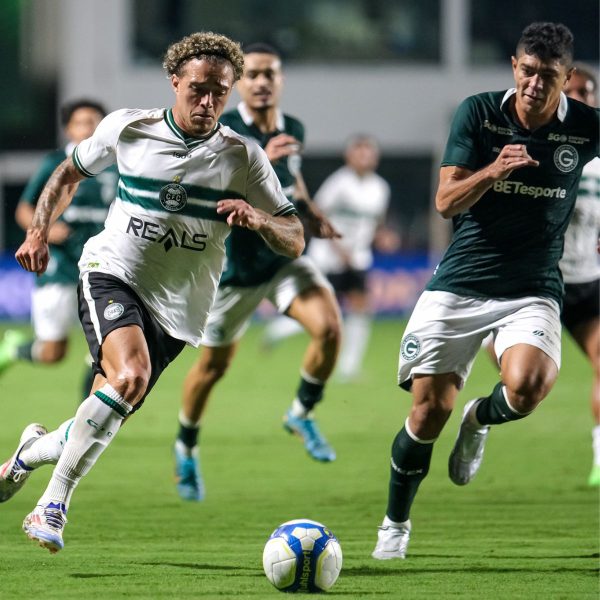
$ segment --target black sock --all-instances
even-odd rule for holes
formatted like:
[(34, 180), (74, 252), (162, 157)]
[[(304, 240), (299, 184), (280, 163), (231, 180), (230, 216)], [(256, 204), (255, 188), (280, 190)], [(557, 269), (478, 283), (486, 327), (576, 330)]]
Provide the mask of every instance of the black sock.
[(30, 362), (34, 362), (34, 359), (32, 355), (32, 348), (34, 343), (34, 339), (30, 341), (25, 343), (17, 347), (16, 354), (18, 360)]
[(421, 443), (414, 440), (409, 436), (404, 426), (396, 436), (392, 445), (388, 505), (386, 514), (392, 521), (399, 522), (406, 521), (409, 517), (409, 512), (420, 484), (428, 472), (434, 443)]
[(299, 386), (297, 390), (297, 397), (301, 404), (303, 405), (307, 412), (310, 412), (318, 402), (322, 399), (324, 388), (324, 383), (313, 383), (308, 381), (303, 377), (301, 377)]
[(180, 423), (179, 424), (179, 430), (177, 438), (179, 440), (188, 448), (193, 448), (198, 444), (198, 440), (200, 429), (200, 425), (193, 427), (188, 427)]
[(509, 407), (503, 392), (503, 385), (501, 381), (495, 387), (490, 396), (484, 398), (477, 406), (475, 414), (478, 422), (482, 425), (491, 425), (500, 424), (524, 418), (528, 414), (519, 414)]

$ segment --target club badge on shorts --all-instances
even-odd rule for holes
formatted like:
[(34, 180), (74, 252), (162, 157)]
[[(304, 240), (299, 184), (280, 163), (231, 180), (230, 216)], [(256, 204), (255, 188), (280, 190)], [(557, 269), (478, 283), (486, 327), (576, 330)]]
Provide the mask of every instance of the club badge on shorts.
[(402, 359), (407, 362), (413, 361), (419, 356), (421, 349), (421, 343), (419, 339), (413, 334), (408, 334), (403, 338), (400, 351)]
[(187, 192), (183, 186), (174, 182), (175, 183), (170, 183), (162, 187), (159, 194), (160, 203), (168, 212), (176, 212), (182, 210), (185, 206), (187, 202)]
[(104, 311), (103, 315), (106, 320), (114, 320), (120, 317), (124, 312), (124, 308), (123, 304), (110, 302)]

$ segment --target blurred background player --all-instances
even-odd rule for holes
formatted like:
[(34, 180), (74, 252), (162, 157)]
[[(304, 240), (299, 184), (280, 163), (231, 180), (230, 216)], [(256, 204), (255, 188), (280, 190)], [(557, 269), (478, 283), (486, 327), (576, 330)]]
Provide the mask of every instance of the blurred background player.
[[(45, 273), (35, 279), (35, 286), (31, 300), (31, 309), (34, 338), (30, 340), (24, 333), (14, 330), (8, 330), (0, 344), (0, 373), (18, 360), (46, 364), (57, 363), (65, 357), (68, 347), (68, 339), (71, 328), (79, 323), (77, 304), (77, 287), (79, 272), (77, 264), (86, 241), (101, 231), (110, 205), (115, 196), (118, 178), (117, 170), (113, 168), (96, 177), (81, 182), (69, 207), (50, 228), (48, 241), (51, 249), (51, 260)], [(30, 227), (38, 199), (47, 181), (55, 168), (69, 156), (80, 142), (91, 136), (106, 113), (104, 107), (98, 102), (88, 99), (78, 99), (63, 105), (61, 109), (61, 120), (66, 146), (47, 155), (38, 170), (27, 184), (17, 206), (15, 219), (25, 232)], [(84, 383), (85, 397), (90, 390), (92, 371), (90, 365)]]
[[(183, 386), (183, 400), (179, 418), (179, 431), (175, 444), (176, 472), (178, 493), (185, 500), (200, 501), (205, 493), (198, 456), (198, 441), (201, 421), (212, 389), (227, 371), (237, 350), (238, 344), (260, 302), (266, 298), (282, 313), (289, 315), (304, 327), (311, 337), (303, 359), (296, 395), (284, 417), (284, 429), (301, 437), (310, 456), (318, 461), (329, 462), (336, 458), (335, 452), (321, 433), (313, 417), (314, 407), (322, 398), (325, 385), (334, 368), (339, 349), (341, 324), (339, 309), (331, 287), (326, 279), (306, 256), (293, 260), (274, 253), (256, 233), (236, 227), (227, 239), (227, 262), (203, 337), (200, 357), (188, 373)], [(288, 198), (294, 201), (308, 233), (320, 237), (333, 237), (338, 234), (308, 198), (300, 173), (300, 149), (304, 139), (304, 127), (298, 120), (281, 112), (279, 102), (283, 84), (281, 60), (277, 51), (269, 45), (259, 43), (246, 46), (244, 74), (236, 85), (242, 101), (237, 108), (224, 114), (220, 121), (243, 136), (254, 139), (263, 147)]]
[[(600, 224), (600, 158), (595, 158), (584, 167), (579, 186), (574, 212), (565, 235), (565, 243), (563, 257), (559, 264), (565, 285), (565, 293), (561, 318), (563, 324), (577, 344), (590, 360), (594, 372), (591, 396), (591, 405), (595, 426), (592, 432), (593, 446), (593, 466), (588, 481), (589, 485), (600, 486), (600, 266), (598, 259)], [(575, 63), (576, 69), (567, 83), (564, 90), (567, 95), (590, 106), (597, 106), (597, 80), (592, 70), (587, 66)]]
[[(307, 253), (327, 277), (335, 290), (343, 310), (344, 320), (343, 342), (337, 367), (337, 375), (340, 381), (352, 381), (360, 377), (363, 359), (368, 343), (371, 327), (372, 316), (367, 287), (367, 276), (373, 262), (372, 246), (377, 247), (380, 239), (386, 253), (399, 247), (399, 238), (393, 230), (383, 227), (390, 199), (390, 188), (388, 183), (376, 173), (379, 162), (379, 149), (376, 140), (366, 135), (356, 135), (348, 141), (345, 153), (345, 164), (325, 179), (314, 197), (314, 201), (341, 235), (341, 239), (313, 239), (310, 243)], [(284, 337), (298, 330), (289, 319), (278, 318), (268, 325), (265, 334), (265, 343), (268, 348)]]

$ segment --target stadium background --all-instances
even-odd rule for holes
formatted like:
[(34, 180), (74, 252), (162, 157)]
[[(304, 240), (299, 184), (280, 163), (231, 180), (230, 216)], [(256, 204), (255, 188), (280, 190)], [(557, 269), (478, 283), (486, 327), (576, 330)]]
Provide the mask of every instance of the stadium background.
[[(27, 329), (30, 276), (16, 268), (13, 253), (23, 236), (12, 217), (21, 189), (45, 152), (56, 146), (58, 105), (82, 95), (99, 97), (110, 108), (168, 106), (172, 100), (158, 58), (168, 43), (195, 29), (214, 29), (245, 41), (266, 40), (280, 47), (285, 57), (286, 81), (282, 107), (307, 123), (305, 172), (311, 192), (340, 161), (346, 136), (357, 131), (375, 134), (383, 146), (382, 172), (394, 189), (391, 222), (403, 236), (399, 255), (381, 257), (371, 282), (380, 313), (395, 315), (375, 322), (362, 378), (349, 386), (332, 380), (318, 414), (320, 424), (337, 451), (338, 459), (327, 466), (308, 459), (301, 444), (282, 431), (281, 417), (293, 395), (306, 336), (291, 338), (273, 352), (261, 352), (262, 322), (249, 329), (230, 373), (216, 391), (202, 433), (202, 460), (208, 495), (203, 503), (182, 503), (173, 484), (172, 450), (183, 379), (198, 355), (189, 347), (160, 379), (145, 407), (126, 426), (78, 489), (70, 509), (64, 551), (53, 557), (27, 542), (19, 526), (47, 484), (50, 469), (40, 469), (14, 499), (0, 506), (0, 598), (10, 600), (46, 599), (281, 598), (261, 572), (263, 543), (280, 522), (304, 516), (326, 523), (341, 540), (345, 567), (331, 594), (353, 600), (413, 598), (598, 599), (599, 517), (597, 491), (585, 486), (591, 460), (590, 365), (566, 334), (563, 340), (563, 369), (552, 392), (533, 417), (493, 430), (481, 471), (471, 485), (458, 489), (447, 478), (447, 460), (465, 400), (489, 392), (499, 375), (486, 356), (479, 357), (447, 427), (436, 445), (430, 472), (412, 512), (414, 531), (407, 561), (373, 561), (370, 556), (385, 505), (390, 442), (405, 417), (411, 397), (399, 391), (395, 380), (399, 341), (406, 321), (395, 316), (409, 310), (447, 241), (448, 225), (431, 210), (431, 198), (450, 115), (465, 94), (511, 86), (510, 56), (521, 29), (533, 20), (560, 20), (574, 30), (578, 58), (598, 67), (598, 2), (593, 0), (209, 0), (0, 0), (0, 249), (5, 253), (0, 266), (0, 337), (6, 328)], [(78, 333), (64, 362), (50, 367), (24, 363), (9, 368), (0, 379), (0, 457), (10, 456), (19, 433), (32, 419), (54, 428), (71, 414), (79, 401), (85, 342)]]
[[(314, 193), (323, 179), (341, 164), (344, 141), (354, 132), (372, 133), (382, 145), (381, 173), (390, 183), (393, 191), (389, 222), (401, 234), (402, 246), (397, 256), (380, 257), (369, 281), (377, 313), (399, 315), (410, 310), (449, 238), (448, 224), (431, 210), (432, 193), (449, 120), (458, 102), (469, 93), (509, 87), (512, 81), (509, 59), (522, 27), (535, 20), (552, 20), (565, 22), (575, 34), (577, 58), (597, 66), (599, 6), (595, 0), (581, 0), (567, 4), (560, 0), (378, 0), (102, 0), (4, 0), (0, 5), (0, 74), (5, 84), (0, 100), (0, 288), (9, 292), (0, 295), (0, 319), (28, 320), (31, 277), (17, 269), (12, 254), (24, 236), (14, 220), (14, 210), (22, 188), (45, 152), (56, 146), (60, 130), (56, 115), (61, 102), (83, 96), (98, 98), (111, 110), (118, 108), (169, 106), (172, 100), (160, 63), (165, 46), (189, 32), (202, 29), (219, 31), (243, 42), (266, 41), (280, 49), (284, 57), (286, 82), (282, 104), (285, 111), (302, 118), (307, 128), (304, 169), (309, 190)], [(234, 93), (230, 106), (238, 102)]]

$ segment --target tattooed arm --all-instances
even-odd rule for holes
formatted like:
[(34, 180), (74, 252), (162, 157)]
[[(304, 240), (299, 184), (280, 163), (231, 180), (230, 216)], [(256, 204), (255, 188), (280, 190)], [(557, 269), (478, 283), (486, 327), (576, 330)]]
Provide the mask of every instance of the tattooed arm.
[(231, 226), (238, 226), (247, 228), (259, 234), (274, 252), (295, 259), (301, 255), (305, 245), (303, 233), (303, 227), (297, 216), (273, 216), (262, 210), (252, 206), (243, 200), (232, 199), (219, 201), (217, 205), (217, 213), (222, 214), (227, 214), (227, 223)]
[(84, 177), (75, 166), (70, 156), (62, 162), (54, 171), (43, 190), (38, 201), (34, 215), (26, 234), (26, 238), (15, 255), (16, 259), (25, 270), (41, 274), (46, 270), (49, 258), (48, 243), (48, 234), (50, 226), (64, 211), (70, 203), (79, 183)]

